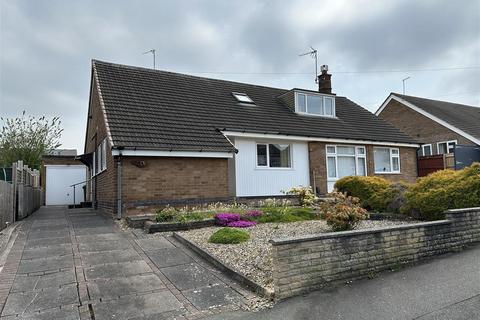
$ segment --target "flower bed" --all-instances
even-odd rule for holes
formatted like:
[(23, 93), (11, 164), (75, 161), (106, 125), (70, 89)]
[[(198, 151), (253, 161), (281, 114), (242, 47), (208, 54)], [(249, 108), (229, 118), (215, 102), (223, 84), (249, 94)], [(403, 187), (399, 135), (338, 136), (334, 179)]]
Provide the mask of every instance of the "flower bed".
[[(325, 220), (309, 220), (287, 223), (262, 223), (244, 230), (249, 232), (250, 236), (250, 240), (239, 244), (219, 244), (209, 243), (208, 240), (213, 233), (221, 228), (219, 227), (210, 227), (199, 230), (191, 230), (178, 233), (183, 237), (197, 246), (225, 265), (262, 286), (268, 290), (273, 290), (273, 278), (272, 274), (273, 270), (272, 247), (269, 241), (274, 238), (286, 238), (324, 233), (333, 231), (327, 224)], [(411, 221), (390, 221), (386, 220), (380, 221), (365, 220), (358, 223), (356, 229), (372, 229), (381, 227), (411, 223)]]

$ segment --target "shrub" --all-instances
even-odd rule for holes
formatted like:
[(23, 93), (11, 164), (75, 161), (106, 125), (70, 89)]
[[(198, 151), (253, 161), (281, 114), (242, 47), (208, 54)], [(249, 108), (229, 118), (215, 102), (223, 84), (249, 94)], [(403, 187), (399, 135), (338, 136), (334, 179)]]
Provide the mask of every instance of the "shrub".
[(226, 226), (230, 223), (235, 221), (239, 221), (241, 218), (240, 214), (232, 213), (219, 213), (215, 215), (216, 223), (219, 225)]
[(350, 176), (339, 179), (334, 185), (338, 192), (345, 193), (349, 196), (360, 198), (360, 203), (362, 207), (376, 211), (385, 211), (390, 203), (396, 195), (396, 191), (391, 189), (391, 183), (384, 178), (371, 176)]
[(337, 192), (333, 192), (334, 201), (330, 202), (325, 202), (320, 205), (320, 207), (323, 212), (328, 225), (330, 225), (334, 231), (341, 231), (354, 229), (359, 221), (366, 219), (368, 215), (366, 210), (360, 207), (358, 198), (352, 197), (342, 193)]
[(316, 197), (311, 187), (309, 186), (297, 186), (299, 187), (294, 187), (289, 190), (285, 192), (285, 194), (290, 195), (294, 195), (298, 197), (299, 204), (302, 206), (309, 206), (313, 205), (316, 199)]
[(445, 210), (459, 208), (480, 206), (480, 163), (475, 163), (471, 166), (457, 171), (447, 169), (435, 172), (425, 177), (418, 179), (417, 183), (410, 186), (405, 193), (406, 204), (402, 209), (403, 212), (411, 215), (416, 218), (431, 220), (439, 219), (443, 218)]
[(157, 211), (156, 213), (155, 220), (158, 222), (167, 222), (174, 221), (179, 212), (176, 208), (168, 206), (163, 209)]
[(226, 227), (219, 230), (213, 233), (210, 237), (208, 241), (211, 243), (224, 244), (236, 244), (247, 241), (250, 237), (249, 233), (245, 231)]

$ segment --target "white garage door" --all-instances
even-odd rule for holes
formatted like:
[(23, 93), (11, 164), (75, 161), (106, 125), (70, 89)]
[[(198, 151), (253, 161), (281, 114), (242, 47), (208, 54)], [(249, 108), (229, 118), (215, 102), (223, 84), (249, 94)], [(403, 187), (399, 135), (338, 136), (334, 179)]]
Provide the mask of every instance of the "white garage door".
[[(71, 185), (84, 181), (86, 178), (86, 167), (82, 165), (50, 165), (46, 167), (46, 205), (59, 205), (74, 204), (73, 189)], [(75, 201), (77, 205), (84, 200), (82, 184), (76, 186), (75, 191)]]

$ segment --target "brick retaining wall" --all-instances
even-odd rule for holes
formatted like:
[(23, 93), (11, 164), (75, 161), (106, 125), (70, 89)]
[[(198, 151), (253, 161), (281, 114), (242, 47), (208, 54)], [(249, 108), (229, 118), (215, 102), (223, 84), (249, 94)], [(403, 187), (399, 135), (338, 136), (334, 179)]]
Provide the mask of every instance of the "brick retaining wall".
[(272, 240), (273, 247), (275, 296), (280, 299), (296, 295), (331, 284), (364, 278), (386, 269), (395, 268), (403, 264), (415, 262), (432, 256), (461, 249), (471, 243), (480, 242), (480, 208), (450, 210), (446, 212), (445, 220), (396, 226), (372, 230), (360, 230), (330, 233), (315, 236)]

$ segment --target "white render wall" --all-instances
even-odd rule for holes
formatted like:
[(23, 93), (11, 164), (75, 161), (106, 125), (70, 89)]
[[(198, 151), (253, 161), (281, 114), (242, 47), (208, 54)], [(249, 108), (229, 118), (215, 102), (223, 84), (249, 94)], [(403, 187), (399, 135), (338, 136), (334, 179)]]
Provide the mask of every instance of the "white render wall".
[[(256, 139), (240, 138), (236, 137), (234, 140), (238, 152), (235, 156), (235, 174), (236, 196), (240, 197), (247, 196), (268, 196), (283, 195), (282, 190), (287, 190), (292, 187), (301, 185), (306, 186), (310, 185), (309, 172), (309, 165), (308, 142), (302, 142), (288, 141), (265, 139)], [(256, 143), (289, 143), (292, 147), (292, 168), (256, 168)]]

